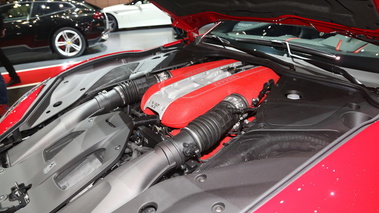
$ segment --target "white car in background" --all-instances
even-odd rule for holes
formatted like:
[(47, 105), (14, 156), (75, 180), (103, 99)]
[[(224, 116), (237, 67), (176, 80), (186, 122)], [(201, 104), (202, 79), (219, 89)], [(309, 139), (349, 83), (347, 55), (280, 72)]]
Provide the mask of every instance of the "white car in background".
[(115, 31), (119, 29), (128, 28), (141, 27), (154, 26), (167, 25), (171, 25), (171, 19), (166, 13), (162, 11), (153, 4), (148, 1), (133, 1), (127, 4), (120, 4), (112, 6), (106, 7), (102, 10), (107, 14), (109, 21), (111, 31)]

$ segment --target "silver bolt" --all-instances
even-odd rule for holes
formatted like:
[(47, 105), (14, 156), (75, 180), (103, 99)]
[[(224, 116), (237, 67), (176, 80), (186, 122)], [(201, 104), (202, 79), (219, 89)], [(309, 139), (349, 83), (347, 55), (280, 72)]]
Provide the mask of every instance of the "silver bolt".
[(225, 209), (225, 204), (220, 202), (217, 203), (212, 206), (212, 212), (216, 213), (220, 213), (224, 211)]
[(207, 177), (207, 176), (203, 174), (201, 175), (200, 175), (195, 178), (197, 182), (202, 183), (204, 183), (206, 181)]
[(221, 206), (216, 206), (215, 208), (215, 212), (217, 212), (218, 213), (223, 211), (225, 209)]

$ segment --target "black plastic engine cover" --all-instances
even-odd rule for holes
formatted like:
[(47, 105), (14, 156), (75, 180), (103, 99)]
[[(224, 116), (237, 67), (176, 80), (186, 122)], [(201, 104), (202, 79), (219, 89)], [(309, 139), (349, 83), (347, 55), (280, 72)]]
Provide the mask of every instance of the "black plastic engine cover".
[(342, 133), (347, 131), (356, 125), (368, 120), (377, 114), (377, 109), (373, 108), (366, 100), (363, 94), (351, 87), (328, 84), (309, 80), (285, 77), (281, 77), (277, 84), (273, 88), (257, 112), (255, 124), (252, 128), (261, 129), (284, 129), (307, 130), (325, 130), (341, 132)]

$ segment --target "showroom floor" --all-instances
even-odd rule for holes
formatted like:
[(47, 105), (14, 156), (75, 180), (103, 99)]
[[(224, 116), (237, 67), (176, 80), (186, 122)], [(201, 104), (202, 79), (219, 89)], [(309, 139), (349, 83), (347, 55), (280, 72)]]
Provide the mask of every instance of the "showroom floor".
[[(17, 72), (22, 72), (26, 70), (66, 63), (70, 64), (71, 63), (85, 60), (97, 56), (109, 53), (128, 50), (143, 50), (155, 47), (170, 42), (175, 41), (172, 28), (168, 26), (166, 27), (161, 27), (126, 30), (111, 33), (109, 39), (103, 43), (94, 47), (88, 48), (84, 55), (80, 57), (72, 59), (59, 59), (55, 56), (50, 54), (34, 54), (31, 56), (30, 54), (18, 56), (18, 59), (11, 58)], [(5, 67), (0, 67), (0, 72), (6, 72)]]

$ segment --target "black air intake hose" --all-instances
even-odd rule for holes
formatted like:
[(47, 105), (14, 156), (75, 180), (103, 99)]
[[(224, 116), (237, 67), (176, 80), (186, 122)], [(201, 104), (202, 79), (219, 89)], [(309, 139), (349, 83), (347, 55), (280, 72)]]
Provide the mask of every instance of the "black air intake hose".
[(183, 129), (183, 134), (190, 134), (193, 138), (199, 147), (201, 152), (208, 150), (210, 148), (224, 136), (233, 126), (233, 125), (237, 123), (239, 116), (237, 113), (233, 113), (236, 111), (236, 107), (230, 102), (223, 101), (214, 108), (207, 113), (199, 117), (189, 124), (187, 128)]
[(161, 148), (166, 154), (170, 164), (174, 163), (178, 167), (184, 164), (190, 157), (198, 155), (203, 152), (206, 151), (217, 143), (239, 120), (239, 114), (235, 113), (239, 107), (246, 107), (245, 102), (238, 96), (231, 95), (225, 100), (221, 102), (205, 114), (200, 116), (190, 123), (181, 132), (170, 139), (168, 139), (157, 145), (157, 148)]
[(137, 102), (141, 99), (146, 90), (154, 84), (171, 77), (169, 73), (164, 72), (159, 74), (138, 79), (133, 80), (129, 80), (117, 86), (108, 92), (102, 93), (90, 100), (76, 107), (63, 115), (48, 125), (51, 131), (40, 140), (39, 140), (37, 144), (26, 151), (20, 156), (14, 157), (10, 164), (14, 165), (26, 159), (30, 155), (34, 153), (35, 149), (46, 146), (51, 142), (51, 138), (58, 138), (62, 137), (66, 134), (67, 130), (73, 127), (85, 119), (97, 113), (105, 111), (109, 111), (117, 107)]
[(209, 111), (203, 115), (200, 116), (190, 123), (178, 134), (170, 139), (168, 139), (157, 145), (163, 149), (166, 149), (162, 147), (168, 147), (175, 146), (180, 156), (176, 156), (182, 160), (176, 162), (180, 167), (189, 157), (194, 156), (206, 151), (217, 143), (239, 120), (239, 114), (235, 113), (237, 111), (237, 107), (242, 105), (236, 105), (235, 101), (239, 99), (241, 100), (238, 96), (229, 96), (229, 101), (231, 97), (233, 97), (233, 102), (224, 100)]
[(116, 90), (124, 101), (123, 104), (127, 104), (134, 103), (140, 101), (142, 97), (147, 90), (149, 88), (153, 85), (165, 79), (159, 79), (158, 76), (154, 75), (152, 76), (148, 76), (144, 78), (141, 78), (133, 80), (129, 80), (122, 83), (113, 89)]
[(140, 101), (143, 95), (149, 87), (161, 81), (165, 80), (171, 76), (168, 72), (163, 75), (161, 74), (146, 77), (138, 79), (125, 81), (108, 92), (102, 93), (94, 97), (94, 99), (90, 100), (75, 108), (62, 117), (63, 120), (67, 116), (69, 120), (69, 125), (73, 125), (94, 114), (103, 111), (109, 111), (115, 108)]
[[(65, 207), (62, 212), (71, 212), (76, 209), (80, 209), (86, 212), (112, 212), (135, 197), (142, 192), (147, 189), (166, 173), (175, 167), (177, 168), (184, 164), (186, 160), (197, 153), (205, 151), (219, 141), (224, 135), (229, 130), (237, 123), (240, 117), (236, 112), (241, 107), (246, 107), (245, 101), (241, 97), (232, 95), (228, 97), (208, 112), (197, 118), (192, 122), (178, 134), (169, 139), (165, 140), (160, 143), (152, 150), (126, 163), (108, 175), (90, 190), (77, 199), (77, 201)], [(103, 199), (92, 206), (86, 205), (91, 202), (94, 198), (98, 199), (100, 195)], [(109, 191), (101, 190), (105, 188), (109, 189)], [(121, 191), (125, 193), (120, 194)]]
[[(96, 99), (100, 107), (104, 109), (110, 110), (116, 107), (134, 103), (140, 101), (142, 97), (147, 90), (149, 88), (153, 85), (167, 79), (172, 76), (166, 71), (165, 74), (155, 75), (137, 79), (132, 80), (128, 80), (119, 84), (119, 85), (115, 87), (110, 91), (103, 94), (98, 95), (93, 99)], [(161, 77), (164, 76), (164, 78)]]

